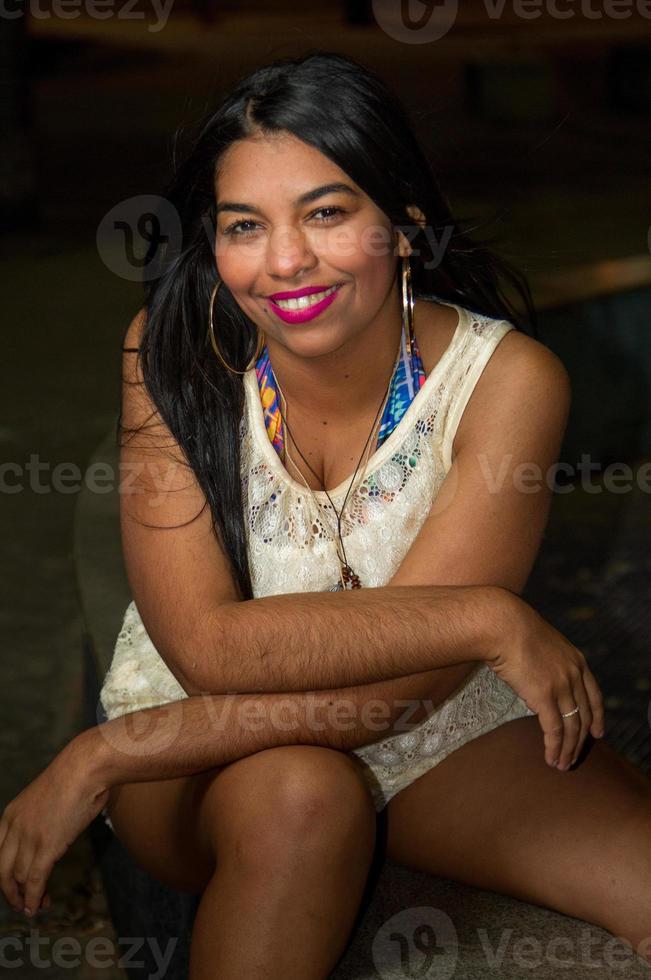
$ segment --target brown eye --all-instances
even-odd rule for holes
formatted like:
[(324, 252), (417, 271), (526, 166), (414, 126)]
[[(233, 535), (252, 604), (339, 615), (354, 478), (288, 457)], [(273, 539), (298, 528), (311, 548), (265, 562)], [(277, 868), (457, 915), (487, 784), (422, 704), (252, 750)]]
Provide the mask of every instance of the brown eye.
[(236, 222), (223, 231), (225, 235), (240, 236), (246, 236), (253, 233), (252, 229), (242, 227), (245, 226), (255, 226), (255, 222), (247, 220), (241, 220), (243, 221)]
[(331, 206), (322, 208), (312, 214), (311, 217), (314, 217), (319, 214), (323, 214), (325, 212), (331, 212), (331, 214), (323, 218), (319, 219), (326, 222), (332, 220), (340, 215), (345, 213), (343, 209), (335, 206)]

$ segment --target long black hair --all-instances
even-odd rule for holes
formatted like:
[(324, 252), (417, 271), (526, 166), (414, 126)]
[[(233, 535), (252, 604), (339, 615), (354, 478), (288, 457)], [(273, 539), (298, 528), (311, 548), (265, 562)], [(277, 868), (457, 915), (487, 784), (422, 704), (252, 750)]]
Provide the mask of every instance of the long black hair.
[[(235, 141), (251, 135), (287, 132), (317, 149), (341, 168), (396, 226), (411, 229), (413, 293), (433, 295), (475, 311), (512, 322), (516, 329), (525, 329), (521, 315), (506, 294), (509, 287), (523, 303), (526, 317), (535, 330), (535, 311), (524, 275), (463, 232), (455, 221), (402, 104), (375, 73), (350, 58), (335, 53), (317, 51), (299, 58), (278, 60), (243, 79), (198, 125), (190, 150), (175, 169), (164, 195), (180, 217), (182, 242), (174, 254), (160, 252), (159, 268), (145, 282), (145, 324), (139, 348), (143, 381), (154, 406), (173, 435), (200, 484), (211, 512), (214, 531), (231, 565), (233, 577), (242, 599), (252, 598), (240, 478), (240, 426), (244, 403), (243, 376), (231, 373), (219, 362), (206, 335), (210, 294), (218, 278), (214, 249), (215, 209), (215, 173), (223, 152)], [(215, 331), (223, 357), (233, 367), (243, 372), (257, 351), (257, 327), (240, 308), (224, 284), (218, 291), (214, 307)], [(432, 235), (418, 229), (406, 209), (409, 204), (420, 208), (437, 243), (449, 238), (441, 258), (431, 249)], [(134, 432), (119, 420), (118, 433)]]

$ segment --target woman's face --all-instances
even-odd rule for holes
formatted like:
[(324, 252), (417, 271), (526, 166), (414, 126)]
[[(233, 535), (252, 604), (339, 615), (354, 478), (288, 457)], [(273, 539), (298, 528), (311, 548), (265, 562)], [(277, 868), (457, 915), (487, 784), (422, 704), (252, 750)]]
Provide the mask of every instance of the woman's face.
[[(215, 247), (218, 273), (243, 311), (266, 335), (300, 356), (315, 356), (332, 352), (374, 323), (383, 312), (396, 310), (397, 292), (394, 288), (398, 240), (387, 217), (345, 172), (317, 150), (288, 133), (266, 137), (247, 138), (231, 145), (221, 159), (216, 182), (217, 223)], [(297, 292), (306, 287), (318, 287), (319, 291), (335, 289), (331, 296), (297, 302), (284, 303), (282, 294)], [(312, 308), (299, 308), (308, 301)], [(321, 190), (336, 183), (340, 187)]]

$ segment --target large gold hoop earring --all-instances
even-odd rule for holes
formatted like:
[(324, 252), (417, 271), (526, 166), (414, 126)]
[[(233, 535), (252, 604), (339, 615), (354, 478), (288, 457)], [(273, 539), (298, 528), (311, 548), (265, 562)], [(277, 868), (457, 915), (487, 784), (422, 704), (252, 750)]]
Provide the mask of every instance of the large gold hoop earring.
[[(215, 338), (213, 322), (213, 309), (215, 297), (219, 288), (222, 284), (222, 280), (218, 280), (212, 290), (209, 303), (209, 324), (208, 331), (212, 347), (219, 359), (226, 369), (232, 373), (243, 375), (247, 373), (250, 367), (243, 371), (236, 370), (226, 363), (221, 354), (218, 348)], [(258, 331), (258, 342), (256, 352), (254, 356), (253, 362), (254, 366), (261, 354), (265, 345), (264, 331)]]
[(409, 258), (408, 256), (402, 256), (402, 309), (403, 327), (405, 331), (408, 357), (411, 357), (414, 346), (414, 300), (411, 279), (411, 272)]

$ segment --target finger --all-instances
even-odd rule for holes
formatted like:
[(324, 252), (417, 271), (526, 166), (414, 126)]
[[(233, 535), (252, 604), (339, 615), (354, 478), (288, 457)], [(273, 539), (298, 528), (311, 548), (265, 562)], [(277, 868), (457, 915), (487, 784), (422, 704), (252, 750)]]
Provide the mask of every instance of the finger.
[(592, 714), (590, 702), (585, 687), (581, 678), (575, 685), (573, 689), (575, 701), (579, 708), (579, 715), (581, 725), (576, 747), (570, 765), (573, 766), (581, 753), (592, 723)]
[(574, 701), (572, 689), (567, 694), (561, 697), (558, 704), (560, 716), (564, 725), (564, 738), (557, 766), (558, 769), (568, 769), (575, 754), (581, 729), (580, 711), (569, 715), (577, 706)]
[(545, 762), (552, 767), (560, 754), (564, 736), (564, 726), (555, 700), (550, 695), (543, 703), (537, 713), (539, 722), (543, 732), (545, 749)]
[(36, 847), (23, 837), (20, 844), (18, 852), (14, 860), (13, 876), (19, 888), (21, 908), (21, 911), (29, 915), (26, 909), (35, 910), (33, 906), (29, 905), (27, 898), (29, 875), (35, 859)]
[(2, 817), (0, 820), (0, 850), (8, 833), (9, 829), (9, 823), (4, 811)]
[(27, 877), (25, 889), (25, 910), (27, 915), (35, 915), (39, 908), (46, 889), (48, 879), (54, 863), (49, 861), (44, 856), (42, 850), (35, 858), (29, 870)]
[(592, 716), (591, 734), (596, 738), (602, 737), (605, 730), (605, 715), (603, 699), (599, 685), (590, 668), (584, 665), (583, 674), (583, 682), (590, 701)]
[(15, 911), (21, 911), (23, 907), (22, 898), (19, 885), (16, 881), (13, 874), (14, 862), (18, 849), (19, 844), (18, 835), (10, 831), (6, 837), (0, 850), (0, 887), (7, 902)]
[(26, 884), (30, 867), (34, 859), (35, 847), (27, 847), (24, 838), (14, 859), (13, 876), (19, 888), (22, 905), (21, 908), (24, 907), (24, 899)]

